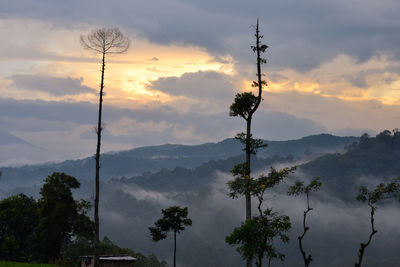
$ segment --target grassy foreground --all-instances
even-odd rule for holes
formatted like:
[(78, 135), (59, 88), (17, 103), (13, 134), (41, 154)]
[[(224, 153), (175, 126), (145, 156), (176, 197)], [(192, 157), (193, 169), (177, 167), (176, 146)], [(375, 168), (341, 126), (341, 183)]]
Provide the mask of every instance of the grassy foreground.
[(26, 263), (12, 262), (0, 261), (0, 267), (57, 267), (57, 265), (47, 264), (42, 264)]

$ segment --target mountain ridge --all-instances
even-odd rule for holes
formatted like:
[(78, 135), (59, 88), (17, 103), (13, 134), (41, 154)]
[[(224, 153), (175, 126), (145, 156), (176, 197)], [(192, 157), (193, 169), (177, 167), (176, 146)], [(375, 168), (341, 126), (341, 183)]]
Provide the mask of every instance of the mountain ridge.
[[(156, 172), (163, 169), (172, 169), (176, 167), (193, 168), (197, 167), (211, 160), (215, 160), (226, 159), (233, 156), (242, 155), (242, 144), (236, 139), (231, 138), (215, 143), (208, 143), (197, 145), (190, 145), (168, 144), (163, 145), (142, 147), (130, 150), (102, 154), (101, 161), (101, 175), (103, 182), (112, 178), (135, 176), (146, 172)], [(14, 188), (22, 185), (29, 186), (40, 184), (45, 178), (53, 172), (65, 172), (81, 180), (91, 179), (94, 175), (94, 158), (88, 157), (83, 159), (69, 160), (58, 163), (49, 163), (16, 167), (1, 167), (3, 175), (0, 181), (1, 188)], [(300, 139), (284, 141), (265, 141), (269, 144), (267, 148), (259, 151), (258, 157), (268, 158), (273, 156), (284, 157), (291, 155), (297, 159), (310, 156), (304, 153), (310, 153), (315, 156), (329, 152), (340, 150), (358, 140), (358, 137), (340, 137), (328, 134), (321, 134), (304, 137)]]

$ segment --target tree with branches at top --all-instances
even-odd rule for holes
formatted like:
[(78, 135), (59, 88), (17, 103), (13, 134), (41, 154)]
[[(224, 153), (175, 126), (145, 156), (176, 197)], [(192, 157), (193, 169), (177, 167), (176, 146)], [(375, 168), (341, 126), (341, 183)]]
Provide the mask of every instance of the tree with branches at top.
[(100, 156), (102, 125), (102, 107), (104, 92), (104, 83), (106, 60), (106, 55), (125, 53), (129, 47), (129, 40), (122, 34), (118, 28), (100, 28), (93, 31), (85, 36), (81, 34), (80, 41), (84, 48), (95, 52), (101, 54), (102, 58), (101, 76), (99, 96), (98, 122), (96, 127), (97, 141), (95, 160), (96, 161), (95, 188), (95, 199), (94, 208), (95, 232), (94, 241), (95, 257), (94, 266), (99, 267), (99, 255), (98, 251), (99, 245), (99, 190), (100, 168)]
[(174, 262), (173, 266), (176, 267), (176, 235), (180, 233), (181, 231), (185, 230), (185, 226), (191, 226), (193, 221), (189, 218), (187, 218), (188, 214), (188, 207), (182, 208), (178, 206), (173, 206), (162, 210), (163, 217), (155, 222), (155, 227), (149, 227), (149, 228), (153, 241), (157, 242), (167, 237), (168, 232), (174, 232)]
[(371, 231), (368, 238), (367, 242), (360, 244), (360, 248), (358, 252), (358, 260), (355, 264), (355, 267), (361, 267), (364, 254), (366, 249), (370, 244), (374, 235), (378, 232), (375, 227), (375, 213), (380, 203), (385, 200), (396, 198), (400, 200), (400, 176), (391, 182), (387, 184), (380, 183), (375, 189), (371, 191), (365, 186), (360, 186), (359, 193), (356, 197), (358, 201), (365, 203), (369, 206), (370, 210), (370, 217)]
[(309, 228), (306, 224), (306, 219), (309, 212), (313, 210), (314, 209), (310, 207), (309, 200), (309, 196), (310, 192), (314, 191), (318, 191), (322, 185), (322, 184), (319, 177), (315, 177), (307, 186), (304, 186), (304, 182), (302, 181), (296, 181), (294, 186), (291, 186), (288, 192), (288, 195), (298, 196), (303, 194), (306, 195), (306, 199), (307, 207), (303, 214), (303, 233), (298, 238), (299, 244), (299, 248), (302, 255), (305, 266), (305, 267), (309, 266), (312, 260), (312, 255), (310, 254), (307, 255), (303, 247), (303, 239), (309, 229)]

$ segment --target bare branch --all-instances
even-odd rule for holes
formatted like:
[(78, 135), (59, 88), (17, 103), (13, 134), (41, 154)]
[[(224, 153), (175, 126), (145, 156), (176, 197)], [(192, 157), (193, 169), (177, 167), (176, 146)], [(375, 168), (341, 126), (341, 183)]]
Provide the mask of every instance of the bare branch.
[(80, 42), (82, 46), (86, 49), (95, 51), (99, 53), (112, 54), (118, 54), (126, 52), (129, 48), (130, 44), (129, 39), (122, 34), (118, 28), (102, 28), (94, 30), (86, 36), (82, 35), (80, 37)]

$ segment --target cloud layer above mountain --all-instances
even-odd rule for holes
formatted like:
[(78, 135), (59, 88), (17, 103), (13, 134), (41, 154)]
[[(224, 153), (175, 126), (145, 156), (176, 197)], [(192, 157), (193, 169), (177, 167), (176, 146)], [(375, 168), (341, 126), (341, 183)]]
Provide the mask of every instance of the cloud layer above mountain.
[[(125, 54), (106, 57), (106, 62), (104, 115), (106, 119), (105, 150), (120, 149), (143, 145), (166, 143), (199, 143), (231, 137), (243, 129), (243, 120), (228, 117), (228, 110), (236, 93), (251, 90), (251, 81), (255, 79), (255, 56), (250, 47), (254, 42), (254, 26), (258, 17), (263, 40), (269, 47), (265, 55), (268, 63), (262, 67), (269, 86), (263, 91), (264, 101), (255, 115), (254, 129), (256, 135), (269, 139), (289, 139), (320, 132), (329, 132), (344, 135), (366, 132), (374, 133), (397, 127), (400, 91), (400, 40), (398, 36), (400, 4), (394, 1), (315, 1), (254, 1), (250, 3), (237, 0), (229, 1), (158, 0), (154, 1), (61, 1), (39, 0), (34, 2), (23, 0), (19, 1), (0, 1), (0, 33), (6, 37), (0, 44), (0, 81), (1, 105), (0, 122), (2, 131), (46, 151), (51, 150), (50, 154), (36, 152), (41, 160), (57, 160), (69, 157), (81, 157), (92, 153), (94, 143), (92, 127), (95, 123), (101, 62), (98, 55), (85, 50), (79, 45), (79, 36), (99, 27), (118, 27), (131, 41), (131, 49)], [(30, 154), (24, 148), (20, 154)], [(18, 162), (19, 156), (11, 160)]]

